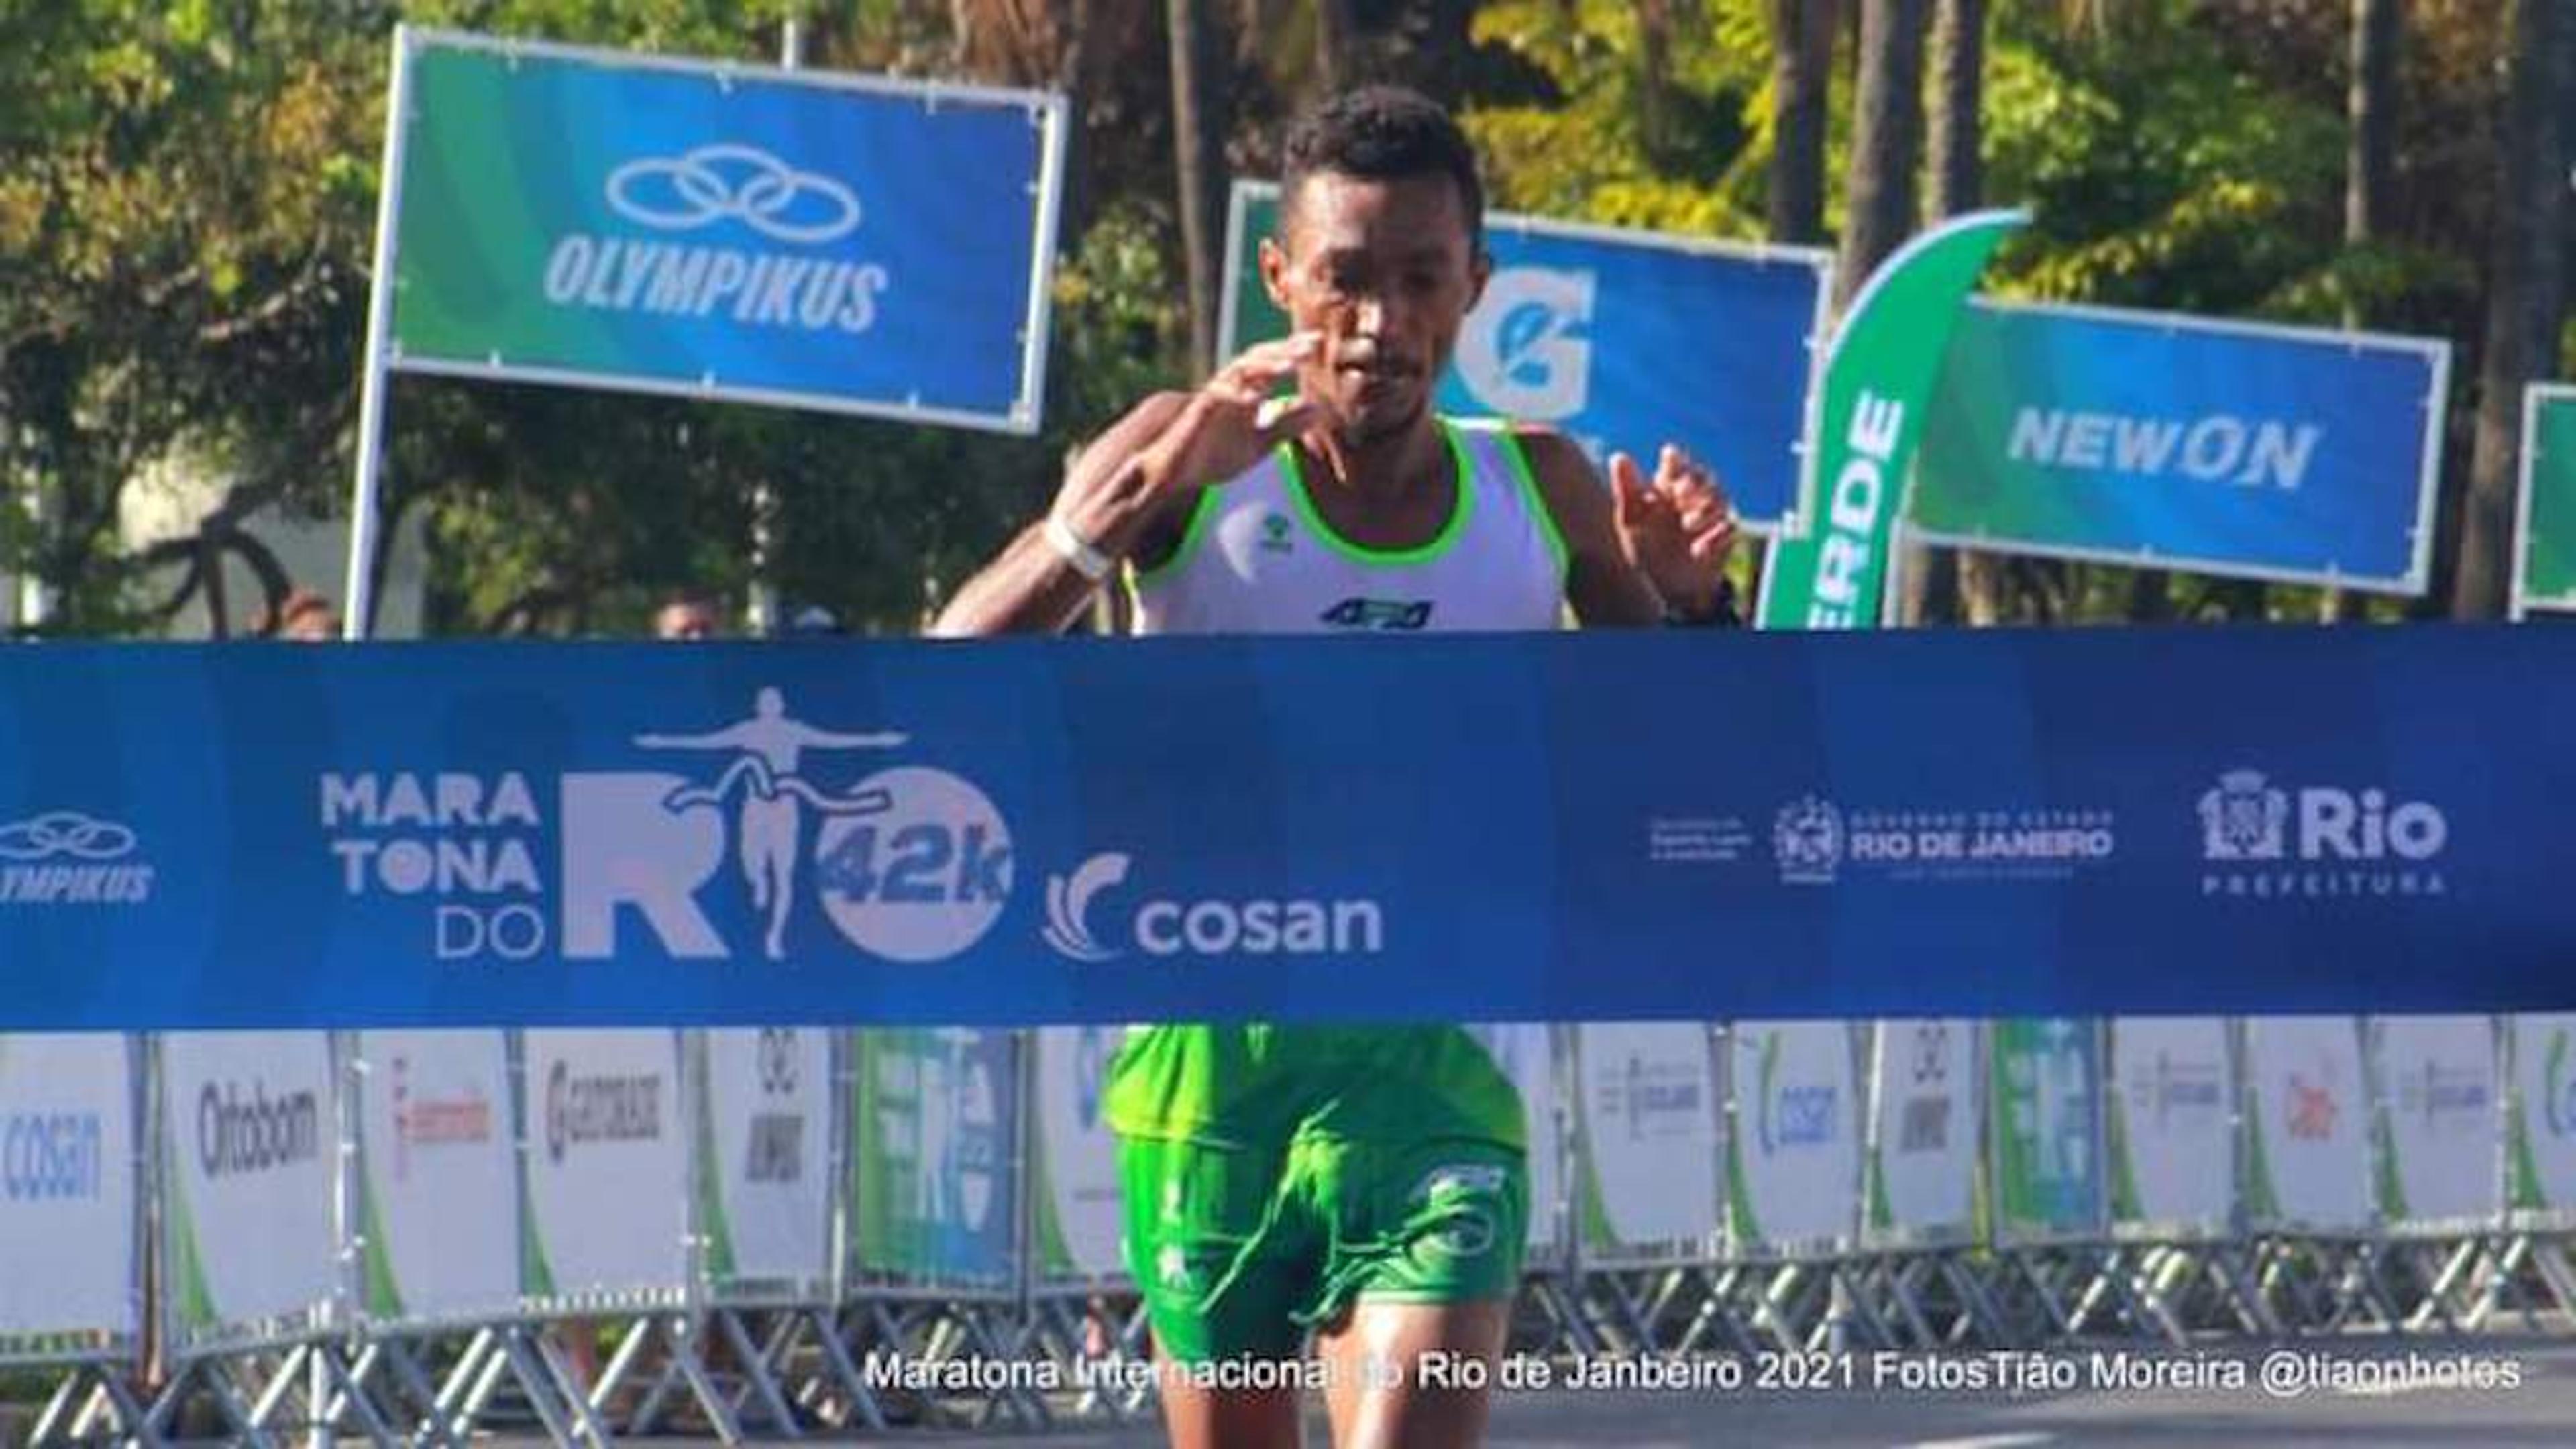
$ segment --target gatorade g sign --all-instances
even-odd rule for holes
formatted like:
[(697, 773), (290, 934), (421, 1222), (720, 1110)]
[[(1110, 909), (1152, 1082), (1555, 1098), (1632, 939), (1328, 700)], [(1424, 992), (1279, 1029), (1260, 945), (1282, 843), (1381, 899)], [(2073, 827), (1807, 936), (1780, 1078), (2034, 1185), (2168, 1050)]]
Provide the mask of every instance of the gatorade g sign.
[[(1770, 527), (1795, 507), (1810, 368), (1830, 284), (1830, 257), (1820, 252), (1786, 248), (1741, 248), (1699, 239), (1488, 213), (1484, 240), (1493, 268), (1481, 298), (1463, 322), (1436, 404), (1449, 414), (1500, 416), (1555, 425), (1599, 459), (1615, 448), (1646, 457), (1667, 440), (1682, 445), (1719, 472), (1741, 516), (1758, 529)], [(1278, 195), (1271, 183), (1238, 181), (1234, 189), (1219, 349), (1228, 354), (1288, 330), (1258, 277), (1258, 243), (1276, 235)]]
[(392, 365), (404, 369), (773, 402), (1027, 433), (1037, 430), (1063, 105), (1041, 94), (769, 70), (407, 30), (397, 36), (389, 208), (393, 232)]
[(1876, 625), (1893, 526), (1929, 396), (1938, 377), (1956, 316), (1993, 248), (2025, 219), (2020, 212), (1986, 212), (1960, 218), (1916, 237), (1883, 263), (1849, 306), (1826, 364), (1809, 483), (1821, 516), (1778, 545), (1763, 572), (1760, 622), (1764, 627), (1844, 629)]

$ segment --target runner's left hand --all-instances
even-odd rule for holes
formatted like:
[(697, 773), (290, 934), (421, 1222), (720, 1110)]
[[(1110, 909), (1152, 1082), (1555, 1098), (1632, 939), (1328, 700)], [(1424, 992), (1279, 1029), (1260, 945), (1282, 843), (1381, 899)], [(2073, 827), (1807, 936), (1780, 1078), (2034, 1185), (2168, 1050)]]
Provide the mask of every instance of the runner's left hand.
[(1632, 456), (1618, 452), (1609, 460), (1616, 526), (1623, 552), (1674, 614), (1687, 618), (1709, 617), (1718, 607), (1738, 529), (1731, 503), (1712, 472), (1678, 448), (1667, 444), (1660, 451), (1656, 471), (1650, 481)]

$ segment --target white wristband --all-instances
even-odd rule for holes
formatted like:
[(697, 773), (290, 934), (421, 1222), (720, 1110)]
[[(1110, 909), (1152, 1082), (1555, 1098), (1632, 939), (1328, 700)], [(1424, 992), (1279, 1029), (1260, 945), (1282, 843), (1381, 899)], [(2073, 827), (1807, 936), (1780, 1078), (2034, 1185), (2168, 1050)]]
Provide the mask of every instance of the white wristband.
[(1112, 568), (1112, 560), (1094, 545), (1080, 536), (1058, 515), (1049, 513), (1044, 525), (1044, 535), (1050, 547), (1088, 581), (1098, 583), (1106, 577)]

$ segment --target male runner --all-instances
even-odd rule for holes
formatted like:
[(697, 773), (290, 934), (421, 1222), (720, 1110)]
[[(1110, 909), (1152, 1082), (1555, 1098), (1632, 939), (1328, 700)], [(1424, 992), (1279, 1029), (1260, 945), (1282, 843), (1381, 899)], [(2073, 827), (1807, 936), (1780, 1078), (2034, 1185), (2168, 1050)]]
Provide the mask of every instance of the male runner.
[[(1730, 619), (1723, 570), (1735, 533), (1726, 500), (1703, 469), (1668, 447), (1650, 481), (1626, 455), (1613, 457), (1608, 490), (1576, 446), (1544, 428), (1459, 425), (1432, 412), (1432, 392), (1490, 269), (1481, 245), (1482, 192), (1472, 148), (1448, 116), (1419, 94), (1380, 86), (1339, 96), (1297, 122), (1286, 139), (1278, 237), (1261, 242), (1261, 275), (1295, 333), (1245, 351), (1196, 392), (1146, 398), (1074, 463), (1050, 512), (961, 590), (936, 627), (946, 635), (1060, 630), (1116, 565), (1125, 566), (1140, 633), (1555, 629), (1568, 603), (1587, 626)], [(1513, 1085), (1468, 1031), (1457, 1027), (1328, 1028), (1253, 1024), (1136, 1028), (1115, 1061), (1106, 1114), (1120, 1137), (1129, 1258), (1162, 1354), (1183, 1363), (1296, 1355), (1310, 1326), (1326, 1358), (1333, 1437), (1341, 1446), (1468, 1446), (1482, 1433), (1486, 1394), (1424, 1387), (1412, 1369), (1435, 1350), (1494, 1362), (1504, 1347), (1528, 1221), (1525, 1110)], [(1202, 1389), (1166, 1376), (1162, 1402), (1174, 1445), (1296, 1445), (1300, 1412), (1294, 1389)], [(1371, 1357), (1400, 1371), (1369, 1375)]]

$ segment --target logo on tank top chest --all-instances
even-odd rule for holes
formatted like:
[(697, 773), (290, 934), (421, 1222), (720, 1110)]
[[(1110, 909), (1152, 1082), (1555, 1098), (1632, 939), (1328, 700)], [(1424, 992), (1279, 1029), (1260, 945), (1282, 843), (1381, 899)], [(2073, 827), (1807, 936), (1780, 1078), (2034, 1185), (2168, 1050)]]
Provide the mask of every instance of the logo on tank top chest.
[(1430, 600), (1375, 599), (1362, 596), (1353, 596), (1334, 604), (1319, 615), (1320, 622), (1343, 629), (1410, 632), (1424, 630), (1428, 625), (1434, 612), (1434, 602)]

